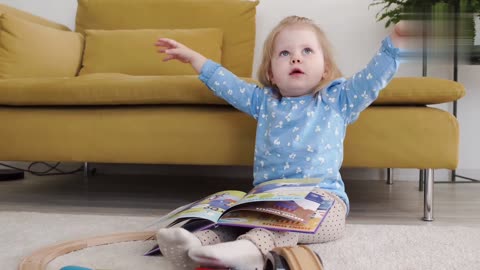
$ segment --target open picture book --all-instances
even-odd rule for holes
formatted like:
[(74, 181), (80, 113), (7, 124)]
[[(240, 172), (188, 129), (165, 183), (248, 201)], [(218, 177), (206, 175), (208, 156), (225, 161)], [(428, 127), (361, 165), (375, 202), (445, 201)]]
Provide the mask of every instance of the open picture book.
[(334, 204), (334, 200), (328, 199), (318, 193), (316, 186), (319, 180), (303, 179), (283, 179), (269, 181), (258, 185), (247, 193), (242, 191), (232, 190), (221, 191), (208, 196), (202, 199), (176, 209), (159, 219), (154, 224), (162, 222), (167, 223), (166, 227), (171, 227), (180, 224), (184, 228), (190, 231), (202, 230), (217, 226), (235, 226), (251, 228), (263, 228), (281, 231), (288, 231), (306, 233), (315, 233), (328, 212)]
[(242, 191), (230, 190), (217, 192), (202, 199), (176, 209), (155, 222), (170, 221), (167, 228), (186, 221), (182, 227), (186, 227), (192, 231), (206, 229), (213, 226), (238, 226), (255, 228), (259, 227), (276, 230), (284, 230), (296, 232), (315, 233), (322, 221), (334, 202), (322, 196), (315, 191), (318, 180), (294, 179), (282, 179), (269, 181), (258, 185), (247, 193)]

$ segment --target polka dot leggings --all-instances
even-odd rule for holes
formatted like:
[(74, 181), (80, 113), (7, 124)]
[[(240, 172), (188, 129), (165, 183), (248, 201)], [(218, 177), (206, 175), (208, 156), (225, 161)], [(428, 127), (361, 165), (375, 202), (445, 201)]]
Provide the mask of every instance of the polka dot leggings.
[(330, 192), (320, 189), (316, 191), (321, 195), (335, 200), (334, 206), (330, 210), (315, 234), (273, 231), (261, 228), (249, 229), (234, 227), (218, 227), (214, 229), (197, 232), (194, 233), (199, 239), (203, 245), (211, 245), (229, 241), (246, 239), (254, 243), (264, 255), (276, 247), (289, 246), (293, 246), (299, 244), (308, 244), (321, 243), (336, 240), (343, 237), (345, 229), (346, 207), (345, 203), (338, 197)]

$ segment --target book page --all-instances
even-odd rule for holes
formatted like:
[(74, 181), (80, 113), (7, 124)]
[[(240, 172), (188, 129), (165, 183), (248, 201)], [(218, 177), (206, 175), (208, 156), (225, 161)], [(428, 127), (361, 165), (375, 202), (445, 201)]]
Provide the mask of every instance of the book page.
[(318, 179), (283, 179), (279, 180), (274, 180), (265, 182), (258, 185), (246, 194), (236, 205), (253, 202), (260, 201), (291, 201), (305, 199), (308, 194), (315, 188), (319, 181)]
[(334, 203), (334, 200), (326, 200), (319, 204), (319, 208), (315, 212), (306, 222), (294, 221), (290, 219), (266, 213), (251, 211), (234, 211), (225, 213), (216, 224), (222, 225), (256, 228), (258, 227), (277, 230), (308, 233), (315, 233)]
[(182, 211), (168, 215), (167, 219), (178, 219), (197, 218), (206, 219), (211, 221), (216, 222), (221, 215), (229, 208), (242, 198), (246, 193), (241, 191), (232, 190), (228, 190), (215, 193), (204, 198), (190, 205), (186, 209), (182, 209)]
[(279, 180), (274, 180), (262, 183), (258, 185), (246, 194), (242, 199), (225, 212), (242, 211), (255, 211), (273, 214), (287, 218), (294, 221), (307, 222), (309, 218), (317, 209), (322, 198), (317, 201), (312, 191), (315, 190), (319, 180), (317, 179), (283, 179)]
[(227, 212), (244, 211), (251, 211), (262, 212), (271, 214), (283, 217), (295, 221), (302, 222), (304, 223), (308, 221), (318, 208), (319, 204), (315, 202), (306, 200), (301, 200), (297, 201), (259, 201), (252, 203), (242, 204)]

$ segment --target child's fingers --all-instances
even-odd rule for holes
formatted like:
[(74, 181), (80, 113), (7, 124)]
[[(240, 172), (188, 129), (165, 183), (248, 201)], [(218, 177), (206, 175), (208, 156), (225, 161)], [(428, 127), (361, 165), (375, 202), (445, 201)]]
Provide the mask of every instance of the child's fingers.
[(157, 42), (153, 44), (157, 47), (173, 48), (174, 48), (174, 47), (166, 43)]
[(158, 42), (158, 41), (154, 43), (154, 47), (155, 46), (158, 48), (163, 48), (161, 47), (166, 48), (172, 48), (172, 46), (168, 44), (163, 42)]
[(176, 52), (172, 50), (175, 50), (173, 49), (168, 48), (164, 48), (162, 49), (158, 49), (157, 52), (162, 53), (168, 54), (169, 55), (176, 54)]
[(156, 51), (160, 53), (165, 53), (167, 56), (161, 60), (163, 61), (167, 61), (171, 60), (176, 59), (183, 62), (187, 63), (188, 62), (187, 57), (186, 53), (185, 55), (185, 50), (181, 48), (168, 48), (164, 49), (160, 49)]
[(155, 45), (160, 46), (170, 47), (175, 48), (179, 47), (179, 43), (174, 40), (166, 38), (162, 38), (158, 39)]
[(164, 61), (173, 60), (171, 59), (176, 59), (182, 61), (183, 61), (185, 57), (184, 56), (179, 49), (166, 49), (168, 50), (164, 50), (167, 55), (165, 59), (164, 57)]
[(172, 55), (174, 55), (180, 58), (181, 57), (184, 55), (184, 51), (181, 51), (183, 50), (178, 48), (174, 48), (172, 49), (167, 49), (163, 50), (165, 54)]

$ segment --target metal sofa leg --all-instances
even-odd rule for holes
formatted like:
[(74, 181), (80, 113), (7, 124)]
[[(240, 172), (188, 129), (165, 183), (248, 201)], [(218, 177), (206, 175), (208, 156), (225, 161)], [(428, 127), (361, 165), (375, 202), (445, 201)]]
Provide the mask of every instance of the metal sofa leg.
[(419, 174), (419, 191), (424, 191), (424, 187), (426, 176), (426, 170), (424, 169), (420, 169)]
[(393, 168), (387, 168), (387, 184), (392, 185), (393, 183)]
[(84, 178), (88, 178), (89, 176), (88, 162), (84, 162), (83, 173)]
[(434, 180), (434, 170), (432, 169), (426, 169), (425, 172), (424, 196), (424, 215), (423, 220), (426, 221), (432, 221), (434, 220), (433, 215), (433, 202)]
[(96, 168), (90, 166), (88, 162), (84, 162), (83, 171), (83, 175), (85, 180), (86, 179), (90, 177), (93, 177), (96, 173)]

